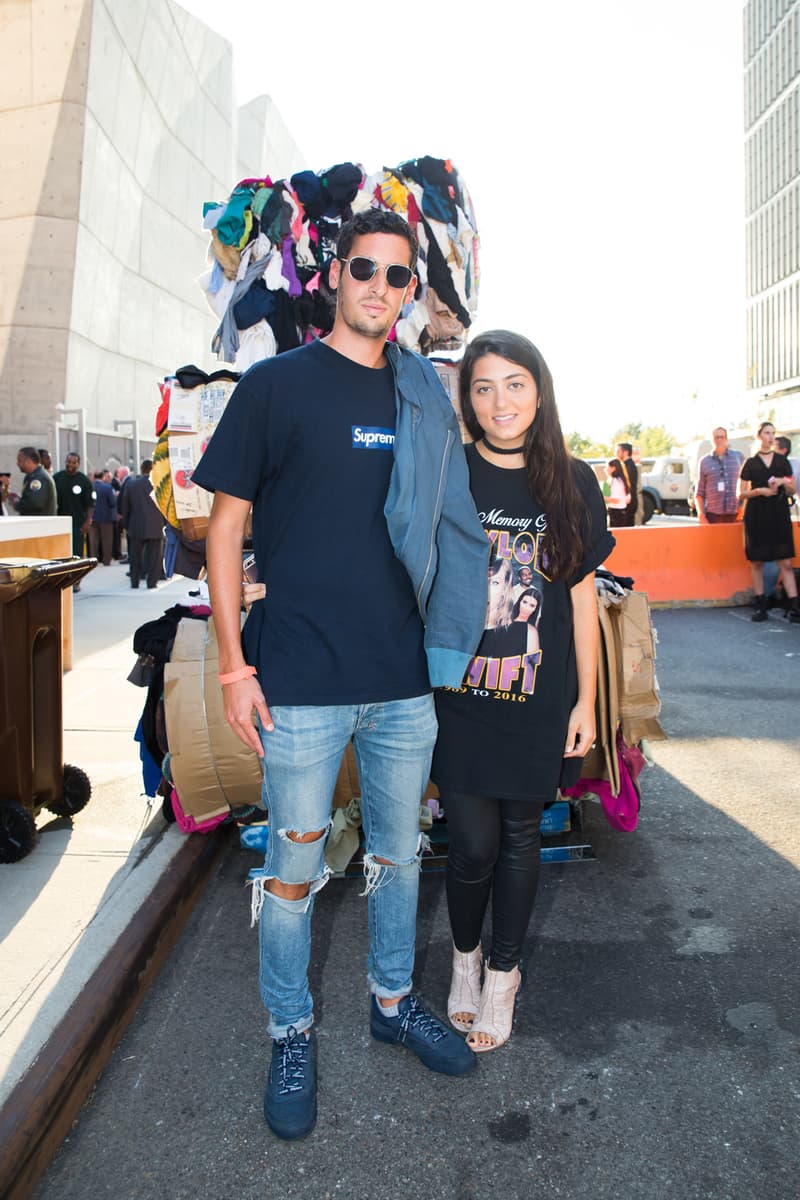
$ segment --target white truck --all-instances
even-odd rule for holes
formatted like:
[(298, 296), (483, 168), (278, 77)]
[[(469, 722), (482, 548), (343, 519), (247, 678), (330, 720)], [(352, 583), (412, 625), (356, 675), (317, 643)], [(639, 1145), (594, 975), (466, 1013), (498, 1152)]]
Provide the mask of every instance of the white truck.
[(655, 458), (643, 458), (639, 464), (639, 483), (644, 507), (643, 523), (647, 523), (654, 513), (688, 515), (694, 511), (694, 491), (691, 477), (689, 459), (681, 457), (664, 456)]

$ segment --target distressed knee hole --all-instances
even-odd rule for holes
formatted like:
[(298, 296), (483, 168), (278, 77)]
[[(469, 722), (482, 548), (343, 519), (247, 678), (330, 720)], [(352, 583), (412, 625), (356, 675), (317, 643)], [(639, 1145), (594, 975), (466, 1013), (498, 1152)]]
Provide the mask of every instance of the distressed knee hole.
[(303, 844), (312, 843), (319, 840), (325, 836), (327, 829), (301, 834), (295, 831), (286, 831), (280, 830), (279, 834), (284, 836), (289, 840), (298, 844)]

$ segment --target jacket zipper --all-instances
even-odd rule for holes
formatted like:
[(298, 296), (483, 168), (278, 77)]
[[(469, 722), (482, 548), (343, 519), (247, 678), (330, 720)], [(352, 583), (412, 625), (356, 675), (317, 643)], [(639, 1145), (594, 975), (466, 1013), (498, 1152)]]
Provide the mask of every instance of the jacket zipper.
[(445, 466), (453, 433), (448, 430), (440, 468), (440, 473), (431, 527), (428, 560), (417, 593), (417, 605), (422, 615), (422, 592), (430, 570), (433, 553), (436, 529), (445, 470)]

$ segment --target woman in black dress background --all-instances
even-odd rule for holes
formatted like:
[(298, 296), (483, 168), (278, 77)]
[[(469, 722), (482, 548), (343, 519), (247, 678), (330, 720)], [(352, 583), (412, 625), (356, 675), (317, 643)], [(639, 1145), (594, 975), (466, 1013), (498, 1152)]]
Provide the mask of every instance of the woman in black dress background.
[(740, 471), (740, 495), (747, 499), (744, 515), (745, 553), (750, 564), (755, 598), (755, 610), (752, 616), (753, 621), (767, 620), (766, 600), (764, 595), (763, 562), (776, 562), (788, 602), (787, 615), (790, 621), (800, 623), (796, 582), (791, 564), (794, 553), (793, 535), (789, 505), (795, 490), (792, 468), (787, 459), (774, 449), (775, 431), (771, 422), (763, 422), (757, 431), (760, 447), (757, 453), (745, 461)]

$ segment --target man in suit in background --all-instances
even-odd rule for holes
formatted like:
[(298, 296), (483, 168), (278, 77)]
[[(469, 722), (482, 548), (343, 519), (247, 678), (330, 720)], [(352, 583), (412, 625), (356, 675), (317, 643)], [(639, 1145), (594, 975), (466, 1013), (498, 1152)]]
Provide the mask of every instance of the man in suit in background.
[(120, 502), (123, 524), (127, 532), (131, 587), (138, 589), (141, 577), (146, 577), (148, 589), (155, 588), (159, 579), (163, 577), (164, 518), (153, 499), (153, 489), (149, 476), (153, 465), (151, 460), (147, 459), (141, 463), (141, 474), (137, 478), (127, 480), (120, 494)]

